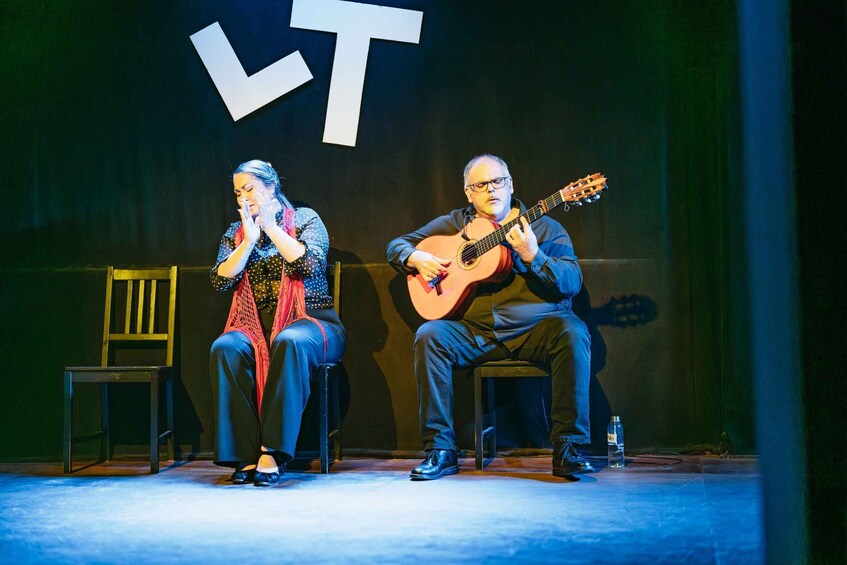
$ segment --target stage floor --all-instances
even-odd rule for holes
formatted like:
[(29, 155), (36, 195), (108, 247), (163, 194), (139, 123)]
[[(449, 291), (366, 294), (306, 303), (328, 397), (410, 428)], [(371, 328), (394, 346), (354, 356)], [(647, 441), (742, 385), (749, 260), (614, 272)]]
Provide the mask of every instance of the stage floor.
[(399, 562), (652, 563), (763, 563), (761, 489), (756, 460), (664, 455), (629, 457), (627, 469), (599, 469), (574, 483), (550, 476), (550, 457), (509, 457), (495, 459), (484, 473), (473, 471), (473, 458), (464, 458), (461, 474), (427, 482), (410, 482), (408, 472), (419, 460), (347, 458), (334, 466), (328, 476), (309, 471), (289, 472), (278, 486), (267, 488), (229, 485), (228, 472), (207, 461), (178, 462), (151, 476), (147, 462), (110, 462), (63, 475), (60, 463), (0, 463), (0, 563), (170, 563)]

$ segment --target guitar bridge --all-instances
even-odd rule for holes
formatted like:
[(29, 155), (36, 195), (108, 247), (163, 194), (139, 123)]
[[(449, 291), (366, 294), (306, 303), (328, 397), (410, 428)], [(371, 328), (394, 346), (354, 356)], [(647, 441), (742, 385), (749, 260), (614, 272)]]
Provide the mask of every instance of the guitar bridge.
[(443, 292), (440, 284), (443, 279), (443, 277), (439, 275), (428, 282), (429, 287), (435, 289), (437, 295), (441, 295)]

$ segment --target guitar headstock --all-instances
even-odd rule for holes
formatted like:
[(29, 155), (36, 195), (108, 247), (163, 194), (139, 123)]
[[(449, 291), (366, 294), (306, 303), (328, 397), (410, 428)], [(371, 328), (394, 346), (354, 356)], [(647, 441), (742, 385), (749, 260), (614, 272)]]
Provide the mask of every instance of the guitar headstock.
[(602, 192), (607, 189), (606, 177), (599, 173), (596, 173), (580, 179), (571, 183), (559, 191), (564, 202), (576, 205), (582, 205), (583, 202), (593, 202), (599, 199)]

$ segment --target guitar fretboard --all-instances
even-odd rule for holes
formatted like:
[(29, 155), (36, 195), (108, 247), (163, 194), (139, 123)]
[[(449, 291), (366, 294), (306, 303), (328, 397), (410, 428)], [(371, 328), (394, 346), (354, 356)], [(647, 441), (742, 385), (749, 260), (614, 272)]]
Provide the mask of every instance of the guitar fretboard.
[(460, 259), (464, 264), (469, 264), (485, 253), (503, 243), (508, 232), (525, 217), (530, 224), (565, 202), (572, 202), (581, 204), (582, 201), (590, 202), (599, 198), (601, 192), (606, 189), (606, 178), (599, 174), (594, 174), (571, 184), (549, 196), (519, 216), (499, 227), (489, 234), (477, 241), (468, 245), (462, 249)]
[[(526, 218), (530, 224), (541, 217), (546, 214), (541, 205), (537, 204), (529, 209), (523, 214), (504, 224), (486, 236), (474, 243), (465, 247), (462, 251), (461, 261), (468, 263), (504, 242), (507, 233), (516, 225), (520, 223), (521, 218)], [(562, 197), (562, 191), (558, 191), (543, 201), (548, 211), (566, 202)]]

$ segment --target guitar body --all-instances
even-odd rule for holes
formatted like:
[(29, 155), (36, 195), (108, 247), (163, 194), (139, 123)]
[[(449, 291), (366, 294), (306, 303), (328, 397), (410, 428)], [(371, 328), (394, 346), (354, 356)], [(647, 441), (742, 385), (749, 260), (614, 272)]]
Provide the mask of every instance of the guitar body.
[(433, 236), (426, 238), (417, 245), (416, 249), (428, 252), (440, 258), (452, 260), (446, 269), (447, 274), (434, 284), (428, 282), (418, 273), (407, 275), (407, 281), (412, 302), (418, 313), (427, 320), (459, 318), (468, 305), (468, 299), (480, 283), (502, 281), (508, 274), (512, 266), (511, 256), (508, 249), (501, 245), (497, 245), (470, 262), (462, 262), (460, 253), (468, 245), (492, 233), (499, 226), (488, 219), (476, 218), (466, 226), (466, 234), (470, 241), (463, 239), (462, 234)]

